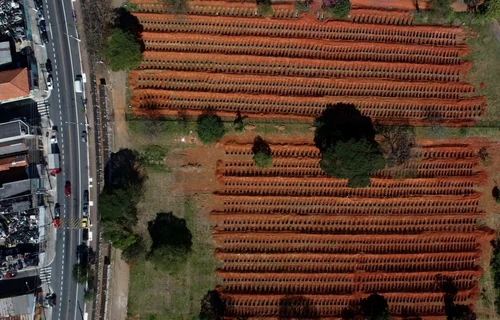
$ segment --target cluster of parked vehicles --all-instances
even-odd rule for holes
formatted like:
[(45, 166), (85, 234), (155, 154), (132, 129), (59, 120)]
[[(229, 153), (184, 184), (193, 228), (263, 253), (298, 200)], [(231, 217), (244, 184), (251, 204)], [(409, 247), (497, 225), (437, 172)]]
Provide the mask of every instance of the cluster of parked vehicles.
[[(89, 191), (85, 190), (83, 193), (82, 202), (82, 210), (81, 229), (88, 229), (89, 223)], [(54, 213), (53, 224), (56, 229), (60, 227), (60, 204), (56, 203), (54, 207)], [(71, 181), (66, 181), (64, 190), (66, 198), (71, 196)]]

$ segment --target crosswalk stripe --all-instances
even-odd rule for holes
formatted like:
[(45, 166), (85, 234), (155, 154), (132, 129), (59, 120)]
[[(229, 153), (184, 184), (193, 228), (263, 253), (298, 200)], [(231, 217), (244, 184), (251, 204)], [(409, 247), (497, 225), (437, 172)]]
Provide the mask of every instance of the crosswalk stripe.
[(49, 115), (48, 104), (48, 100), (43, 100), (41, 101), (37, 101), (37, 108), (40, 115), (41, 116), (47, 116)]
[(40, 278), (42, 282), (49, 283), (51, 279), (51, 267), (49, 266), (41, 268), (40, 267), (39, 274), (39, 278)]

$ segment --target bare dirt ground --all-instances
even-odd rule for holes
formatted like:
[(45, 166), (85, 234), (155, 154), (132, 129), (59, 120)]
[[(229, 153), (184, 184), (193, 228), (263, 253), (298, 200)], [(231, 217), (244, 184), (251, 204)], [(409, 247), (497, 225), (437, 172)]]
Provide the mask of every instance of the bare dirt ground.
[(109, 77), (110, 81), (109, 85), (111, 90), (109, 91), (111, 94), (111, 103), (113, 107), (111, 117), (114, 128), (112, 145), (113, 151), (117, 151), (122, 148), (126, 148), (130, 147), (130, 137), (127, 128), (126, 117), (125, 117), (127, 105), (127, 72), (123, 71), (119, 72), (111, 72)]

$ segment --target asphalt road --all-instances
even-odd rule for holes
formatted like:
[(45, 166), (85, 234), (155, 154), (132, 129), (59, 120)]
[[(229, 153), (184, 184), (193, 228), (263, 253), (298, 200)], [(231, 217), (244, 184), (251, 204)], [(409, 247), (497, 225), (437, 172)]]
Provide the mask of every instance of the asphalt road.
[[(54, 125), (58, 127), (59, 137), (59, 145), (61, 152), (61, 166), (63, 170), (57, 180), (58, 196), (57, 202), (61, 205), (61, 217), (69, 219), (82, 219), (82, 202), (83, 190), (88, 189), (88, 158), (87, 144), (81, 141), (82, 130), (86, 130), (85, 110), (83, 103), (83, 97), (81, 93), (75, 93), (74, 82), (76, 76), (82, 74), (79, 46), (76, 31), (76, 24), (72, 15), (72, 0), (45, 0), (45, 16), (49, 38), (49, 42), (46, 46), (48, 59), (52, 59), (54, 86), (48, 101), (50, 105), (49, 114)], [(62, 226), (57, 230), (56, 243), (56, 254), (52, 266), (51, 286), (57, 297), (57, 306), (52, 309), (52, 318), (64, 320), (68, 319), (83, 319), (84, 307), (83, 297), (84, 287), (76, 283), (72, 276), (73, 265), (77, 263), (76, 248), (82, 241), (82, 229), (67, 229)], [(70, 181), (72, 186), (72, 192), (70, 197), (64, 197), (64, 187), (66, 181)]]

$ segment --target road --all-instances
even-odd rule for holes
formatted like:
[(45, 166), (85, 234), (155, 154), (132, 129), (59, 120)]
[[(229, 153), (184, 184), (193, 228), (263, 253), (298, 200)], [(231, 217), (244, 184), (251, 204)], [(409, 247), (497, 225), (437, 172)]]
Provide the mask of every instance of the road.
[[(49, 38), (49, 42), (46, 46), (48, 59), (52, 59), (54, 86), (48, 101), (50, 105), (49, 114), (54, 125), (58, 128), (61, 153), (61, 166), (63, 170), (57, 181), (58, 197), (57, 201), (61, 206), (61, 218), (66, 219), (82, 219), (82, 199), (83, 191), (88, 189), (88, 155), (87, 144), (81, 141), (81, 135), (86, 126), (85, 108), (83, 104), (83, 97), (81, 93), (75, 93), (74, 82), (76, 76), (82, 74), (81, 61), (73, 12), (71, 0), (45, 0), (45, 15)], [(77, 262), (76, 247), (83, 242), (81, 229), (66, 229), (62, 226), (57, 232), (56, 241), (56, 254), (52, 266), (51, 286), (57, 297), (57, 305), (52, 311), (52, 319), (83, 319), (84, 296), (84, 287), (76, 283), (72, 276), (73, 265)], [(64, 197), (64, 187), (66, 181), (70, 181), (72, 186), (72, 192), (70, 197)]]

